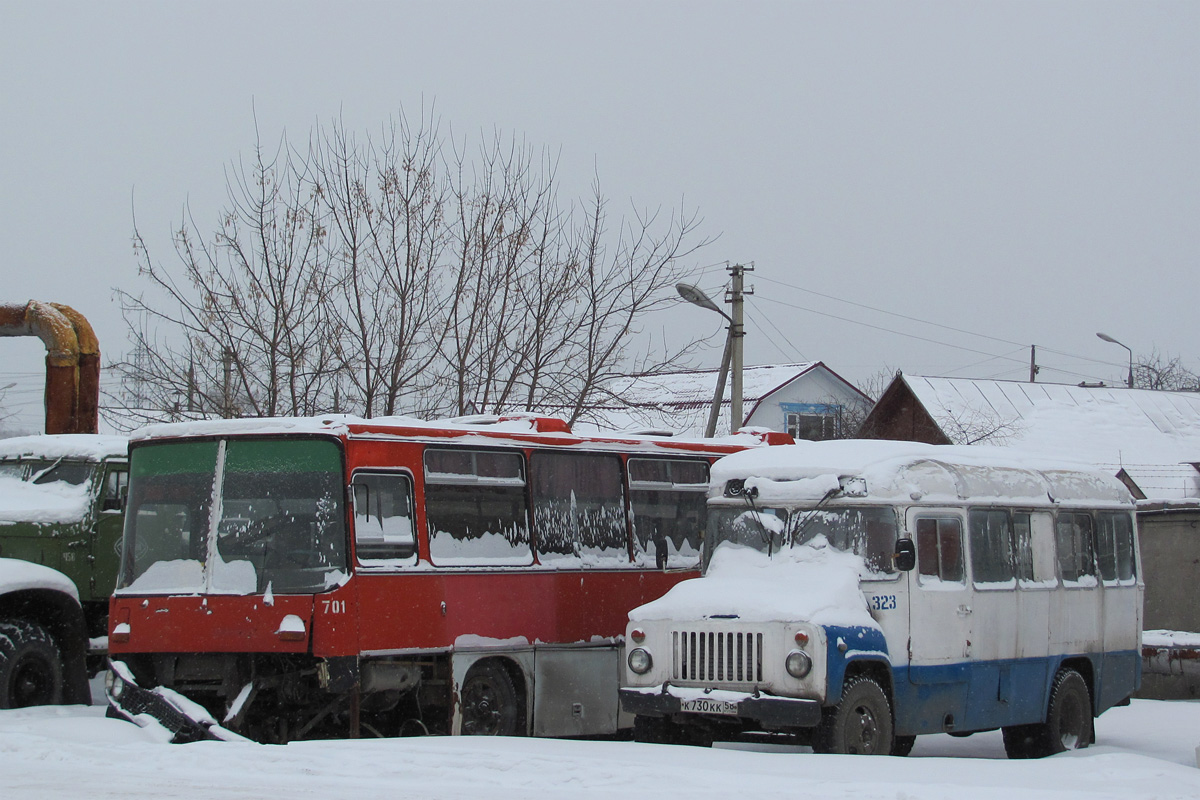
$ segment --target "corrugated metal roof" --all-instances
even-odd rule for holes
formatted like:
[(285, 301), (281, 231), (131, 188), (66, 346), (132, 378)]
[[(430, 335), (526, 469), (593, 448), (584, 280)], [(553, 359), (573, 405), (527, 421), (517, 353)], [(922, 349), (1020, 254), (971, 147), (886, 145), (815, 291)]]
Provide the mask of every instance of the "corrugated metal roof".
[(1109, 387), (1091, 387), (958, 378), (942, 378), (904, 375), (903, 380), (934, 419), (953, 440), (966, 429), (984, 433), (990, 428), (999, 428), (996, 435), (980, 443), (1020, 446), (1023, 450), (1090, 463), (1113, 472), (1123, 468), (1150, 499), (1200, 498), (1200, 473), (1190, 463), (1200, 460), (1200, 393), (1158, 391)]

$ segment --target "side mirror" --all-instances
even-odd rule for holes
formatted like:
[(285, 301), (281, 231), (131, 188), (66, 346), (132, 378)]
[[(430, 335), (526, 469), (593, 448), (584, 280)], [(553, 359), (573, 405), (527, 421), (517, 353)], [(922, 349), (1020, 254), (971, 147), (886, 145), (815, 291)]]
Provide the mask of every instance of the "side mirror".
[(896, 543), (895, 551), (893, 557), (895, 566), (900, 571), (911, 571), (916, 565), (916, 551), (914, 543), (911, 539), (899, 539)]

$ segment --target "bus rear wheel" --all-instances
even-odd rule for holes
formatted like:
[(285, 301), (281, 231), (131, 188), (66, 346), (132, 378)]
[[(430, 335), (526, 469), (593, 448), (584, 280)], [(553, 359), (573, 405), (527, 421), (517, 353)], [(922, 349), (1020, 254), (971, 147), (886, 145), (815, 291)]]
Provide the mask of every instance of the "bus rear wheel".
[(868, 677), (861, 676), (847, 681), (843, 688), (842, 697), (837, 706), (826, 710), (813, 738), (813, 751), (820, 753), (888, 755), (893, 752), (894, 739), (891, 707), (886, 694), (877, 682)]
[(495, 735), (514, 736), (523, 734), (520, 723), (522, 718), (518, 693), (511, 677), (504, 667), (493, 661), (485, 661), (472, 667), (468, 673), (461, 689), (461, 732), (465, 735)]
[(0, 708), (14, 708), (61, 703), (63, 695), (63, 678), (60, 652), (52, 637), (39, 624), (23, 622), (0, 622)]

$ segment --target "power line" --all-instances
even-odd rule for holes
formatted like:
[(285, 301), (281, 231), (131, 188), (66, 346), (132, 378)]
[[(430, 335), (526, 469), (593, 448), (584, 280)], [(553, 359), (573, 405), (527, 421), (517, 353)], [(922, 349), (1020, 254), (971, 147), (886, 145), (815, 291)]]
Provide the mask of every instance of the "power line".
[[(1031, 345), (930, 321), (853, 301), (820, 292), (759, 275), (758, 279), (827, 299), (906, 320), (963, 334), (1024, 348)], [(1039, 345), (1045, 352), (1111, 367), (1120, 367), (1124, 365), (1084, 356), (1063, 352)]]
[[(768, 302), (854, 324), (895, 335), (902, 336), (930, 343), (961, 350), (996, 359), (1002, 359), (1020, 362), (1020, 360), (1010, 356), (1001, 356), (972, 348), (895, 330), (817, 310), (770, 298), (758, 297), (763, 301)], [(1009, 344), (1016, 344), (1022, 348), (1028, 346), (1009, 342)]]
[[(802, 361), (806, 361), (810, 360), (804, 354), (771, 320), (769, 316), (764, 314), (763, 318), (787, 344), (793, 350), (795, 355)], [(747, 308), (746, 310), (747, 316), (780, 353), (786, 358), (790, 358), (786, 352), (775, 342), (765, 330), (754, 314)]]

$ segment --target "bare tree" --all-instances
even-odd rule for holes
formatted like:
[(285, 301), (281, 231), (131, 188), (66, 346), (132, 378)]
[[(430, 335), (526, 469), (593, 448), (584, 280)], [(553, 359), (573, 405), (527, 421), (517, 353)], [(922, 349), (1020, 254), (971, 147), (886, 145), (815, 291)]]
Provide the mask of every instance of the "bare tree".
[(439, 356), (445, 300), (439, 297), (437, 275), (447, 238), (443, 223), (446, 193), (436, 176), (440, 146), (436, 129), (423, 116), (415, 128), (402, 115), (386, 127), (378, 143), (368, 138), (361, 146), (340, 123), (317, 133), (310, 155), (316, 179), (315, 192), (322, 202), (332, 235), (328, 239), (328, 259), (336, 277), (331, 308), (335, 318), (337, 358), (349, 402), (367, 416), (396, 414), (402, 399), (419, 393), (420, 377)]
[(516, 139), (495, 134), (473, 150), (466, 139), (447, 149), (436, 117), (423, 111), (415, 123), (400, 115), (374, 136), (358, 136), (338, 122), (314, 129), (305, 152), (291, 148), (285, 137), (271, 155), (256, 145), (253, 162), (227, 173), (228, 205), (215, 232), (205, 235), (188, 210), (175, 235), (176, 267), (153, 261), (135, 222), (135, 248), (149, 294), (120, 292), (135, 351), (116, 366), (141, 387), (128, 406), (146, 408), (145, 416), (309, 414), (335, 410), (367, 415), (413, 413), (421, 416), (530, 410), (560, 413), (575, 422), (606, 393), (605, 384), (614, 375), (677, 368), (694, 343), (672, 350), (648, 344), (634, 351), (644, 315), (674, 298), (673, 284), (686, 274), (681, 262), (707, 241), (698, 237), (698, 218), (685, 212), (635, 214), (609, 227), (606, 201), (596, 185), (587, 203), (563, 205), (558, 201), (555, 160)]
[[(141, 398), (149, 417), (157, 409), (229, 416), (266, 416), (311, 414), (326, 409), (333, 376), (326, 301), (330, 288), (329, 271), (322, 259), (325, 234), (318, 197), (312, 192), (307, 162), (294, 158), (284, 138), (271, 155), (257, 142), (250, 165), (240, 163), (226, 172), (229, 203), (214, 233), (205, 236), (188, 208), (174, 236), (177, 270), (154, 262), (135, 221), (134, 242), (141, 275), (150, 282), (151, 297), (119, 291), (137, 357), (117, 362), (116, 368), (148, 388)], [(166, 328), (168, 338), (159, 340), (159, 329)]]
[(938, 412), (933, 414), (934, 420), (953, 444), (966, 445), (985, 443), (994, 444), (1004, 444), (1012, 438), (1020, 435), (1023, 429), (1018, 420), (1014, 418), (1006, 418), (991, 410), (978, 408), (965, 408), (953, 409), (943, 405)]
[(1200, 376), (1185, 367), (1180, 357), (1161, 353), (1155, 348), (1148, 354), (1139, 356), (1133, 363), (1133, 379), (1135, 388), (1178, 391), (1200, 391)]

